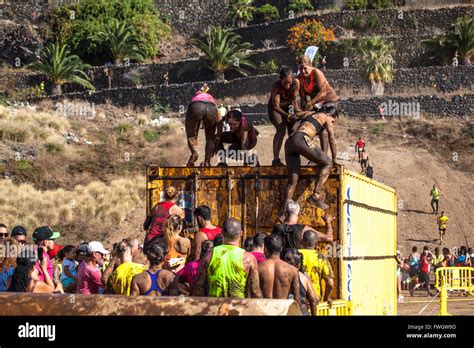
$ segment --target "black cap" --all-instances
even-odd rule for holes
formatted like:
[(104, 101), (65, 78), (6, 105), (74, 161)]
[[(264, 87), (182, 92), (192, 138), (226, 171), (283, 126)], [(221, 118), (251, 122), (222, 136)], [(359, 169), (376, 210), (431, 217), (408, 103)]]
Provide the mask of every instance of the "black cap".
[(42, 226), (35, 229), (32, 237), (34, 241), (53, 240), (59, 238), (60, 234), (58, 232), (54, 232), (50, 227), (46, 226)]
[(12, 229), (11, 236), (17, 236), (22, 235), (26, 236), (27, 234), (27, 233), (26, 229), (22, 226), (16, 226)]

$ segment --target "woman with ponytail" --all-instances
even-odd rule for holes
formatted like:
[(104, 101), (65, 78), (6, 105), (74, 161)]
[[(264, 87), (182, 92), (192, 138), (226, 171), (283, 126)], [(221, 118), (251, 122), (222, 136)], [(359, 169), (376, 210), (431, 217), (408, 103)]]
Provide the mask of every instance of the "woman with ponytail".
[(187, 259), (190, 255), (191, 251), (191, 243), (189, 239), (181, 236), (180, 235), (183, 231), (184, 222), (182, 218), (176, 215), (172, 215), (166, 220), (165, 225), (163, 238), (166, 243), (166, 247), (167, 253), (165, 257), (163, 268), (174, 272), (178, 274), (184, 267)]
[(179, 197), (179, 192), (174, 186), (168, 186), (164, 192), (165, 200), (155, 205), (152, 209), (144, 224), (144, 228), (147, 232), (145, 238), (144, 249), (146, 249), (148, 245), (152, 243), (154, 239), (160, 237), (163, 233), (165, 222), (171, 215), (176, 215), (183, 219), (186, 216), (184, 210), (176, 204)]
[(45, 293), (54, 293), (54, 284), (47, 270), (47, 259), (43, 257), (41, 261), (40, 265), (45, 275), (45, 282), (39, 280), (37, 268), (35, 266), (36, 259), (30, 255), (31, 251), (27, 249), (22, 251), (16, 260), (16, 267), (12, 277), (9, 281), (8, 292), (22, 292)]

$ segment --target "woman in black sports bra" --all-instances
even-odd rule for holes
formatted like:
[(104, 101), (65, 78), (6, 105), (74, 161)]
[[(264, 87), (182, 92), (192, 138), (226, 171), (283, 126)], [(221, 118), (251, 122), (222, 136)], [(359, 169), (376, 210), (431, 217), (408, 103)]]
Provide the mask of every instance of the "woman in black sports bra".
[[(334, 107), (329, 107), (323, 113), (305, 112), (300, 124), (296, 130), (287, 140), (285, 144), (285, 156), (288, 169), (288, 185), (286, 191), (286, 201), (291, 200), (297, 185), (301, 167), (300, 155), (317, 164), (319, 168), (318, 178), (313, 193), (308, 199), (309, 202), (326, 211), (329, 207), (324, 201), (325, 197), (324, 189), (324, 185), (329, 176), (332, 164), (336, 164), (337, 151), (335, 141), (333, 124), (338, 116), (338, 110)], [(326, 155), (322, 149), (314, 145), (314, 139), (324, 131), (328, 131), (329, 143), (332, 156), (332, 160)]]

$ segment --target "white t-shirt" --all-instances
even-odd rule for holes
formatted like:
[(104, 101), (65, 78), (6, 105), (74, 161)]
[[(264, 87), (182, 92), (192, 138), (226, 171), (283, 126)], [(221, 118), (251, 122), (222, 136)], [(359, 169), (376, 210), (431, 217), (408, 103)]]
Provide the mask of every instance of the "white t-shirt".
[(61, 282), (62, 281), (67, 278), (69, 278), (64, 271), (66, 266), (70, 267), (69, 268), (69, 272), (73, 274), (73, 275), (77, 275), (77, 271), (78, 263), (77, 261), (73, 260), (64, 259), (63, 263), (62, 264), (62, 270), (60, 278)]

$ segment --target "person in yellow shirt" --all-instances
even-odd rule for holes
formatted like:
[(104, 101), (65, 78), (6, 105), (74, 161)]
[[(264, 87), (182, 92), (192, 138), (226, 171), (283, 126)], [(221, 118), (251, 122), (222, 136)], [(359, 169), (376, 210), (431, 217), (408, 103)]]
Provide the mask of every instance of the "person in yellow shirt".
[[(312, 230), (309, 230), (304, 233), (302, 243), (304, 248), (297, 250), (303, 255), (302, 269), (309, 277), (311, 279), (318, 302), (323, 297), (325, 301), (331, 302), (330, 295), (334, 287), (334, 276), (331, 265), (325, 256), (317, 252), (315, 249), (317, 245), (318, 238), (316, 232)], [(324, 294), (322, 283), (323, 279), (325, 283)]]
[(443, 239), (445, 236), (447, 225), (448, 220), (449, 220), (447, 216), (444, 215), (444, 211), (442, 211), (440, 216), (438, 218), (438, 224), (439, 228), (440, 240), (439, 244), (442, 244)]
[(434, 251), (434, 256), (432, 259), (432, 265), (435, 273), (437, 268), (442, 267), (442, 263), (444, 259), (444, 256), (440, 251), (439, 247), (436, 247)]

